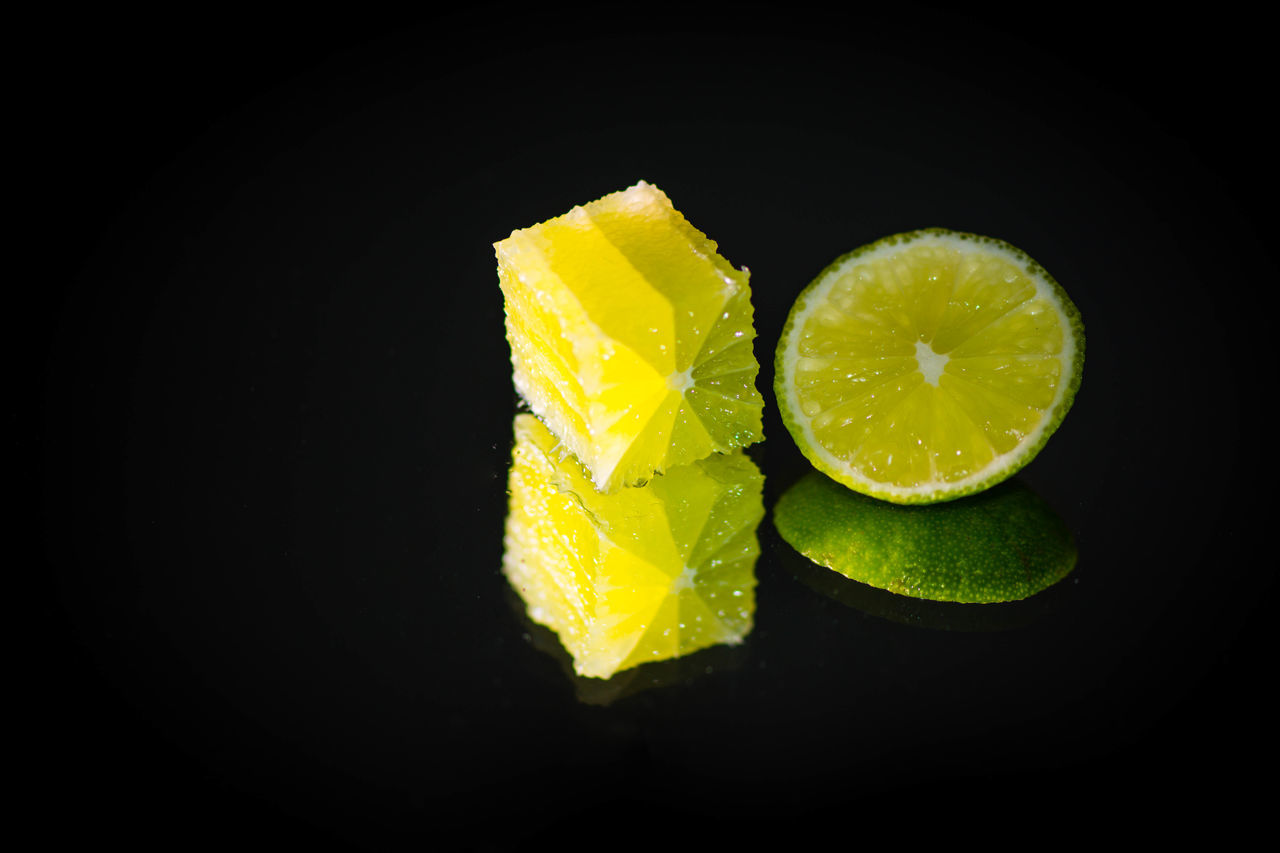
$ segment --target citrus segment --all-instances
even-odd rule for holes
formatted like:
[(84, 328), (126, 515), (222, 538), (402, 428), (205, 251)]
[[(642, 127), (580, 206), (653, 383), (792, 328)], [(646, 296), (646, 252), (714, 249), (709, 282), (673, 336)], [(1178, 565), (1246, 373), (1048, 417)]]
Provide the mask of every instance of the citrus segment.
[(910, 597), (964, 603), (991, 603), (1026, 599), (1059, 581), (1075, 567), (1078, 552), (1064, 522), (1036, 495), (1016, 480), (1006, 481), (989, 490), (954, 501), (925, 506), (901, 506), (857, 494), (817, 472), (808, 473), (782, 495), (774, 506), (773, 521), (781, 537), (808, 558), (860, 583)]
[(639, 664), (683, 655), (714, 644), (739, 642), (751, 629), (754, 610), (754, 565), (760, 551), (755, 529), (763, 516), (763, 477), (745, 453), (716, 454), (690, 464), (675, 467), (643, 486), (607, 494), (596, 492), (586, 472), (536, 417), (525, 414), (515, 417), (515, 442), (509, 480), (510, 501), (505, 534), (504, 573), (524, 601), (531, 619), (555, 631), (582, 676), (603, 677)]
[(643, 182), (521, 231), (495, 244), (515, 386), (529, 406), (588, 470), (597, 489), (608, 492), (644, 481), (665, 469), (761, 441), (763, 400), (754, 383), (759, 370), (752, 346), (755, 334), (747, 271), (735, 269), (716, 252), (716, 244), (690, 225), (658, 188)]
[(933, 503), (980, 491), (1010, 476), (1037, 454), (1069, 409), (1081, 378), (1085, 340), (1078, 311), (1054, 279), (1020, 250), (995, 239), (938, 228), (892, 236), (841, 257), (804, 290), (793, 306), (776, 353), (775, 389), (784, 422), (802, 451), (819, 470), (856, 491), (898, 503)]

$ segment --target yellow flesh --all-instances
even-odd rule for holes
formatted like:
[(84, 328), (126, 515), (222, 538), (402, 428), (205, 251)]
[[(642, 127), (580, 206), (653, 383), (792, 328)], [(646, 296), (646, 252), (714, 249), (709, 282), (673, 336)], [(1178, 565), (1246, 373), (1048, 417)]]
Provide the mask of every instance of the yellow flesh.
[[(800, 326), (794, 349), (794, 399), (820, 447), (868, 481), (903, 490), (972, 478), (1035, 435), (1059, 399), (1060, 384), (1071, 365), (1061, 311), (1021, 264), (999, 252), (946, 240), (927, 240), (858, 259), (840, 274)], [(925, 381), (925, 364), (943, 364), (935, 384)]]
[(534, 227), (518, 231), (495, 245), (516, 386), (522, 397), (590, 471), (597, 489), (607, 491), (644, 481), (660, 470), (760, 441), (763, 401), (754, 384), (759, 369), (751, 347), (754, 334), (747, 273), (735, 270), (716, 253), (716, 245), (690, 225), (660, 190), (643, 182)]
[(714, 644), (739, 642), (750, 629), (754, 608), (754, 564), (759, 552), (755, 529), (763, 515), (761, 474), (741, 451), (674, 468), (645, 486), (605, 495), (595, 491), (580, 465), (561, 449), (549, 431), (532, 415), (516, 416), (503, 572), (525, 601), (531, 619), (554, 629), (582, 676), (604, 677), (641, 663), (680, 656)]

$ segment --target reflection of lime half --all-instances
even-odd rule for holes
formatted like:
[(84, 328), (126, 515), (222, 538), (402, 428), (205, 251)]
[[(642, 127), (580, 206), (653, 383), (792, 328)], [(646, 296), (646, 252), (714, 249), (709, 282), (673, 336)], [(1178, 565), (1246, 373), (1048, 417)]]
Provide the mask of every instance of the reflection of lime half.
[(794, 304), (776, 352), (775, 389), (783, 419), (802, 452), (821, 471), (856, 491), (899, 503), (932, 503), (974, 493), (1010, 476), (1034, 457), (1066, 415), (1082, 376), (1084, 335), (1079, 313), (1053, 278), (1022, 252), (996, 239), (935, 229), (892, 236), (839, 258), (808, 286)]
[(1040, 593), (1021, 600), (984, 604), (978, 607), (973, 604), (909, 597), (850, 580), (842, 575), (810, 560), (794, 550), (785, 549), (779, 555), (779, 566), (806, 587), (825, 598), (868, 615), (916, 628), (961, 633), (991, 633), (1023, 628), (1066, 606), (1074, 589), (1072, 584), (1058, 583)]
[(929, 506), (901, 506), (862, 496), (813, 471), (785, 492), (774, 507), (774, 524), (782, 538), (808, 558), (854, 580), (898, 594), (940, 601), (987, 603), (1020, 600), (1048, 588), (1068, 574), (1077, 562), (1074, 542), (1064, 523), (1041, 499), (1017, 481), (1008, 481), (975, 496)]
[(504, 572), (527, 606), (530, 619), (555, 630), (580, 675), (604, 678), (637, 664), (677, 657), (715, 644), (739, 642), (750, 630), (754, 611), (754, 565), (759, 553), (756, 528), (763, 516), (762, 475), (745, 453), (718, 455), (669, 470), (644, 486), (602, 495), (594, 490), (583, 468), (535, 417), (522, 414), (515, 419), (516, 440), (509, 480), (510, 504), (506, 527)]
[(495, 244), (515, 386), (528, 405), (583, 464), (598, 490), (609, 492), (647, 480), (656, 472), (761, 441), (763, 400), (755, 385), (759, 367), (753, 351), (754, 327), (747, 271), (734, 269), (717, 251), (717, 245), (692, 226), (658, 188), (642, 182), (520, 231)]

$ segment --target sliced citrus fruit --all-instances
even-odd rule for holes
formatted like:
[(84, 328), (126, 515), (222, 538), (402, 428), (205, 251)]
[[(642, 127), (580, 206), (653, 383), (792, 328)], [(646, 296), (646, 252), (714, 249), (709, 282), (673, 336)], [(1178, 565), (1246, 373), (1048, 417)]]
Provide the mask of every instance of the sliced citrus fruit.
[(1016, 480), (1006, 481), (989, 490), (954, 501), (925, 506), (900, 506), (855, 493), (817, 472), (810, 472), (781, 495), (773, 510), (773, 521), (781, 537), (806, 557), (853, 580), (913, 598), (966, 603), (990, 603), (1020, 600), (1042, 591), (1066, 576), (1076, 565), (1077, 549), (1066, 525), (1045, 502)]
[(715, 644), (740, 642), (750, 629), (754, 612), (755, 564), (759, 551), (756, 529), (763, 516), (763, 476), (743, 451), (716, 455), (668, 470), (643, 486), (605, 494), (596, 491), (583, 468), (535, 416), (524, 414), (515, 417), (515, 442), (509, 480), (510, 501), (505, 534), (504, 573), (527, 606), (529, 618), (556, 631), (580, 675), (602, 678), (641, 663), (678, 657)]
[(735, 269), (717, 253), (717, 245), (688, 223), (658, 188), (644, 182), (515, 233), (495, 244), (516, 388), (528, 405), (587, 468), (597, 489), (605, 492), (636, 484), (665, 469), (761, 441), (763, 400), (754, 383), (760, 367), (753, 353), (754, 327), (747, 271)]
[(1038, 453), (1068, 411), (1081, 380), (1085, 340), (1079, 312), (1059, 285), (1040, 265), (1010, 244), (991, 238), (937, 228), (894, 235), (844, 255), (825, 269), (798, 297), (789, 316), (776, 352), (775, 389), (783, 420), (799, 447), (816, 468), (853, 490), (897, 503), (932, 503), (978, 492), (1012, 475)]

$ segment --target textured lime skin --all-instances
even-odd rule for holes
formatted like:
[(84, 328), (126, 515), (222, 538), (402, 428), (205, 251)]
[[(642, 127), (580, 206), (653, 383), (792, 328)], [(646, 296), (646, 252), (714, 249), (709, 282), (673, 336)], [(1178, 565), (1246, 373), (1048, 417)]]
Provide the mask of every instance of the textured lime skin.
[[(1042, 266), (1020, 249), (997, 238), (940, 228), (927, 228), (889, 236), (858, 248), (835, 259), (802, 291), (793, 304), (781, 334), (775, 354), (774, 392), (782, 420), (802, 453), (816, 469), (855, 491), (898, 504), (928, 504), (951, 500), (981, 492), (1009, 478), (1036, 457), (1060, 425), (1073, 403), (1082, 380), (1085, 348), (1084, 328), (1080, 313), (1063, 288)], [(798, 317), (806, 315), (810, 299), (828, 276), (850, 260), (887, 246), (908, 244), (927, 235), (941, 235), (973, 242), (1018, 259), (1028, 274), (1047, 284), (1060, 304), (1075, 345), (1075, 350), (1063, 395), (1046, 419), (1045, 426), (1036, 439), (1023, 444), (1014, 458), (991, 468), (985, 477), (964, 485), (953, 486), (941, 482), (933, 492), (905, 495), (856, 479), (848, 470), (825, 459), (808, 441), (802, 426), (803, 415), (792, 406), (787, 389), (786, 353), (790, 337), (797, 331)]]
[(902, 595), (938, 601), (970, 603), (994, 603), (1024, 599), (1046, 589), (1070, 573), (1077, 561), (1076, 547), (1068, 529), (1052, 509), (1019, 481), (1009, 481), (965, 499), (926, 506), (903, 506), (880, 501), (849, 490), (817, 472), (809, 472), (781, 496), (774, 508), (774, 523), (781, 537), (806, 557), (853, 580)]

